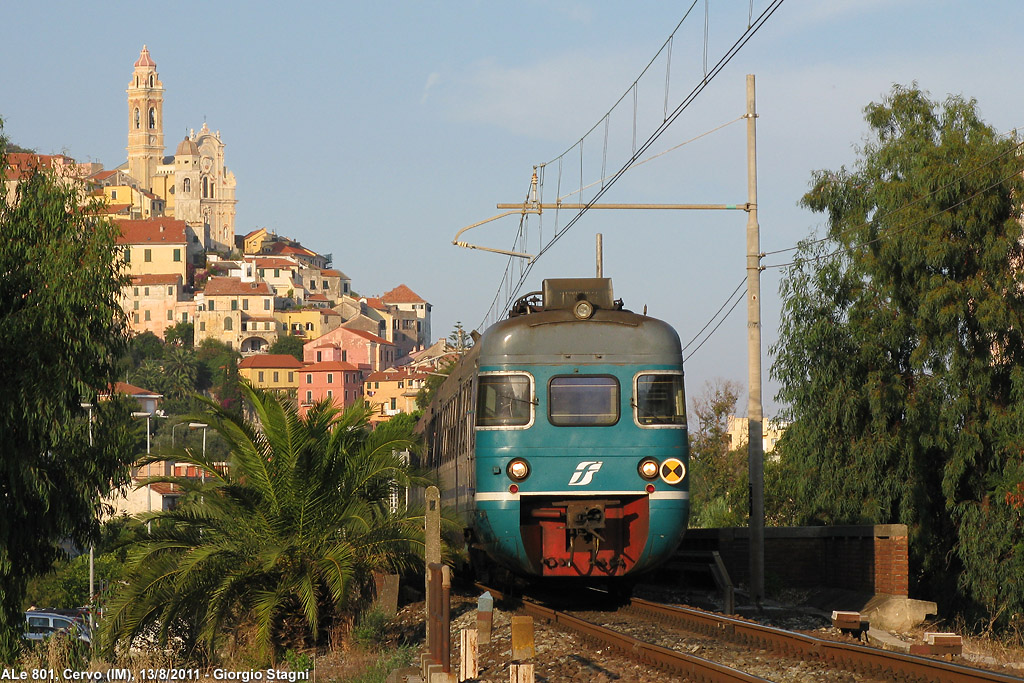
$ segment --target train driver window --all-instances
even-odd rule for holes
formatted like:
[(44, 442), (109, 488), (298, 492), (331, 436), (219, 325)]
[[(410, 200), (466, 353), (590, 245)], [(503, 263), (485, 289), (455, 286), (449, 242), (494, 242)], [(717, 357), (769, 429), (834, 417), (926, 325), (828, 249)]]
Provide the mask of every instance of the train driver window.
[(616, 377), (604, 375), (574, 375), (553, 377), (549, 384), (549, 421), (555, 426), (604, 426), (616, 424), (619, 416), (619, 385)]
[(526, 427), (532, 424), (533, 404), (531, 393), (531, 376), (524, 374), (481, 374), (479, 378), (476, 426), (485, 428), (516, 427)]
[(637, 375), (634, 408), (636, 422), (641, 426), (686, 426), (686, 409), (682, 375), (677, 373), (652, 373)]

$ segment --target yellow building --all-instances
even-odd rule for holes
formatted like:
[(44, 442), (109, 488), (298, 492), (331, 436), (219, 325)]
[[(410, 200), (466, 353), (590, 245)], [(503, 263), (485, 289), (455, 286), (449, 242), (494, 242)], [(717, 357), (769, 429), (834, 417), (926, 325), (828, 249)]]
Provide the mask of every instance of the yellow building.
[(124, 290), (122, 305), (128, 317), (129, 328), (132, 334), (139, 334), (148, 331), (163, 339), (167, 328), (181, 322), (189, 322), (194, 318), (195, 302), (184, 294), (181, 276), (176, 274), (136, 275)]
[(332, 309), (311, 307), (299, 309), (291, 309), (275, 312), (275, 316), (287, 333), (299, 337), (304, 343), (313, 340), (341, 326), (342, 320), (341, 314)]
[(299, 373), (305, 365), (293, 356), (285, 354), (256, 354), (243, 359), (238, 365), (239, 375), (253, 386), (261, 389), (285, 392), (292, 398), (296, 398), (300, 377)]
[[(748, 418), (729, 415), (727, 419), (727, 430), (729, 441), (729, 448), (734, 449), (746, 445), (748, 441)], [(788, 423), (772, 419), (765, 419), (762, 423), (763, 453), (768, 454), (773, 452), (777, 442), (788, 427)]]
[(170, 274), (181, 275), (183, 282), (186, 277), (186, 234), (184, 221), (167, 218), (153, 218), (142, 220), (124, 220), (117, 222), (122, 234), (116, 242), (124, 247), (124, 253), (130, 275), (135, 276), (155, 274)]
[(370, 422), (385, 422), (398, 413), (411, 413), (416, 410), (416, 396), (427, 380), (427, 374), (414, 371), (407, 368), (390, 368), (383, 371), (373, 372), (365, 378), (363, 395), (366, 403), (375, 410)]
[(211, 277), (206, 283), (204, 291), (196, 295), (195, 327), (195, 343), (199, 344), (204, 338), (212, 337), (245, 354), (264, 351), (279, 337), (278, 323), (273, 319), (274, 301), (273, 292), (265, 282), (245, 282), (237, 277)]

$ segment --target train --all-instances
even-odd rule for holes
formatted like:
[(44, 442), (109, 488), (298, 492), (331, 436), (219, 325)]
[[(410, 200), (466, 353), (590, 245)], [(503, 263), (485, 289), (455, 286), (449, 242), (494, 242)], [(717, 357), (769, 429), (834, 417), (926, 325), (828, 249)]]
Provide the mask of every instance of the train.
[(507, 318), (489, 327), (458, 360), (418, 421), (424, 444), (421, 464), (437, 475), (444, 505), (458, 513), (473, 571), (489, 564), (528, 579), (583, 579), (622, 583), (654, 568), (673, 554), (684, 536), (689, 515), (689, 457), (682, 351), (677, 332), (664, 321), (628, 310), (614, 296), (611, 278), (555, 278), (542, 281), (542, 289), (517, 299)]

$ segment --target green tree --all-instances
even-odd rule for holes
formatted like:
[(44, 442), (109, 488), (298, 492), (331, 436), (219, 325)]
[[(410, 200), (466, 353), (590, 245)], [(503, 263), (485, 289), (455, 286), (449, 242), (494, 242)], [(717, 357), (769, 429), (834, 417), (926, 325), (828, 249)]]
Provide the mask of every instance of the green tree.
[(303, 341), (298, 337), (289, 334), (281, 336), (268, 348), (269, 353), (274, 354), (291, 355), (301, 362), (303, 359)]
[(237, 363), (241, 357), (240, 353), (222, 342), (208, 337), (201, 342), (196, 353), (198, 362), (196, 386), (198, 390), (209, 393), (224, 406), (237, 406), (240, 400)]
[[(49, 173), (37, 169), (19, 182), (12, 201), (0, 200), (0, 358), (0, 483), (0, 661), (10, 662), (20, 647), (24, 620), (22, 602), (28, 579), (49, 570), (61, 553), (57, 543), (68, 538), (81, 546), (88, 545), (98, 529), (96, 518), (102, 496), (127, 479), (130, 448), (127, 409), (122, 402), (95, 400), (115, 378), (113, 362), (125, 352), (126, 334), (120, 299), (126, 280), (115, 241), (119, 230), (110, 222), (96, 219), (88, 207), (80, 208), (78, 190)], [(93, 445), (89, 441), (84, 401), (94, 404)], [(0, 150), (6, 145), (0, 134)]]
[(184, 347), (191, 350), (194, 346), (194, 323), (183, 321), (179, 321), (178, 323), (165, 329), (164, 336), (166, 344), (172, 344)]
[(793, 497), (804, 518), (833, 523), (906, 523), (911, 529), (912, 572), (920, 590), (947, 606), (959, 587), (992, 622), (1024, 612), (1024, 517), (1008, 501), (1013, 486), (1024, 480), (1024, 288), (1020, 200), (1024, 195), (1018, 142), (1001, 138), (978, 118), (975, 102), (952, 96), (939, 105), (915, 87), (895, 87), (883, 101), (865, 108), (870, 134), (853, 170), (818, 171), (802, 204), (829, 217), (826, 239), (803, 243), (781, 286), (784, 307), (772, 374), (780, 383), (779, 401), (788, 405), (792, 424), (777, 446), (794, 482)]
[(746, 443), (734, 444), (729, 442), (728, 417), (735, 414), (737, 400), (742, 390), (739, 384), (732, 381), (719, 379), (706, 383), (702, 393), (690, 400), (694, 419), (690, 421), (690, 461), (694, 525), (704, 527), (741, 526), (748, 520), (749, 502), (747, 493), (748, 473)]
[(203, 419), (230, 445), (229, 469), (217, 472), (212, 461), (191, 450), (177, 459), (207, 470), (206, 484), (194, 479), (166, 479), (182, 486), (187, 500), (175, 510), (152, 514), (152, 535), (133, 544), (126, 585), (108, 612), (108, 649), (155, 628), (162, 644), (173, 634), (183, 638), (186, 656), (212, 656), (227, 630), (252, 623), (266, 658), (285, 648), (317, 644), (331, 624), (358, 605), (373, 570), (397, 571), (409, 568), (423, 550), (423, 513), (402, 508), (392, 512), (387, 502), (393, 487), (426, 484), (395, 453), (416, 445), (409, 423), (385, 423), (370, 431), (368, 409), (356, 405), (341, 413), (327, 402), (313, 407), (303, 419), (289, 400), (242, 385), (241, 390), (256, 419), (250, 422), (212, 402), (210, 415)]
[(430, 371), (426, 380), (417, 393), (416, 400), (416, 406), (418, 410), (425, 410), (432, 400), (438, 389), (448, 377), (455, 366), (454, 361), (439, 367), (434, 371)]

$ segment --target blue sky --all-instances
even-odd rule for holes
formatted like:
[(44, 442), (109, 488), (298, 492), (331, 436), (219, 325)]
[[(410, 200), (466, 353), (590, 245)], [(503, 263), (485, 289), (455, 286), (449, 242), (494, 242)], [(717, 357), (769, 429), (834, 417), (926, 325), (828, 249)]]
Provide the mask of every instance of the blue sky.
[[(458, 229), (499, 213), (494, 204), (524, 199), (533, 166), (553, 161), (600, 121), (653, 57), (689, 7), (689, 3), (525, 2), (193, 3), (164, 4), (55, 2), (6, 4), (0, 14), (7, 30), (0, 51), (0, 112), (7, 134), (16, 144), (116, 166), (124, 161), (128, 118), (125, 91), (142, 44), (148, 45), (165, 87), (164, 130), (168, 154), (185, 133), (205, 122), (227, 142), (226, 161), (238, 180), (237, 231), (267, 227), (332, 255), (360, 293), (375, 296), (403, 282), (434, 305), (434, 337), (446, 335), (458, 320), (471, 329), (482, 323), (505, 270), (505, 257), (451, 246)], [(1016, 33), (1024, 14), (1018, 2), (971, 3), (919, 0), (788, 0), (650, 149), (656, 155), (742, 115), (746, 73), (757, 75), (759, 214), (763, 251), (787, 248), (816, 229), (821, 219), (796, 206), (814, 169), (850, 166), (865, 132), (861, 110), (896, 84), (916, 82), (938, 100), (951, 93), (976, 98), (984, 118), (1002, 132), (1024, 125), (1013, 68), (1024, 61), (1024, 45)], [(534, 265), (523, 291), (538, 289), (543, 277), (588, 276), (594, 272), (594, 234), (604, 234), (605, 269), (627, 306), (670, 321), (686, 343), (701, 329), (743, 277), (746, 215), (741, 212), (592, 212), (586, 215)], [(631, 170), (601, 199), (606, 202), (741, 203), (746, 199), (745, 126), (740, 121)], [(700, 1), (673, 43), (671, 68), (658, 61), (637, 89), (638, 140), (652, 134), (667, 99), (670, 111), (703, 75), (704, 0)], [(743, 302), (686, 365), (690, 395), (717, 377), (747, 383), (745, 306)], [(601, 130), (584, 143), (584, 184), (620, 166), (630, 151), (632, 106), (610, 116), (607, 158)], [(746, 26), (748, 2), (708, 2), (708, 62), (713, 65)], [(777, 411), (768, 372), (779, 321), (779, 270), (768, 269), (762, 277), (766, 413)], [(508, 217), (466, 233), (469, 242), (509, 249), (519, 222)], [(551, 213), (529, 222), (531, 254), (557, 226)], [(562, 162), (562, 187), (579, 182), (579, 149)], [(555, 197), (558, 163), (545, 167), (544, 198)], [(769, 3), (754, 0), (755, 17)]]

